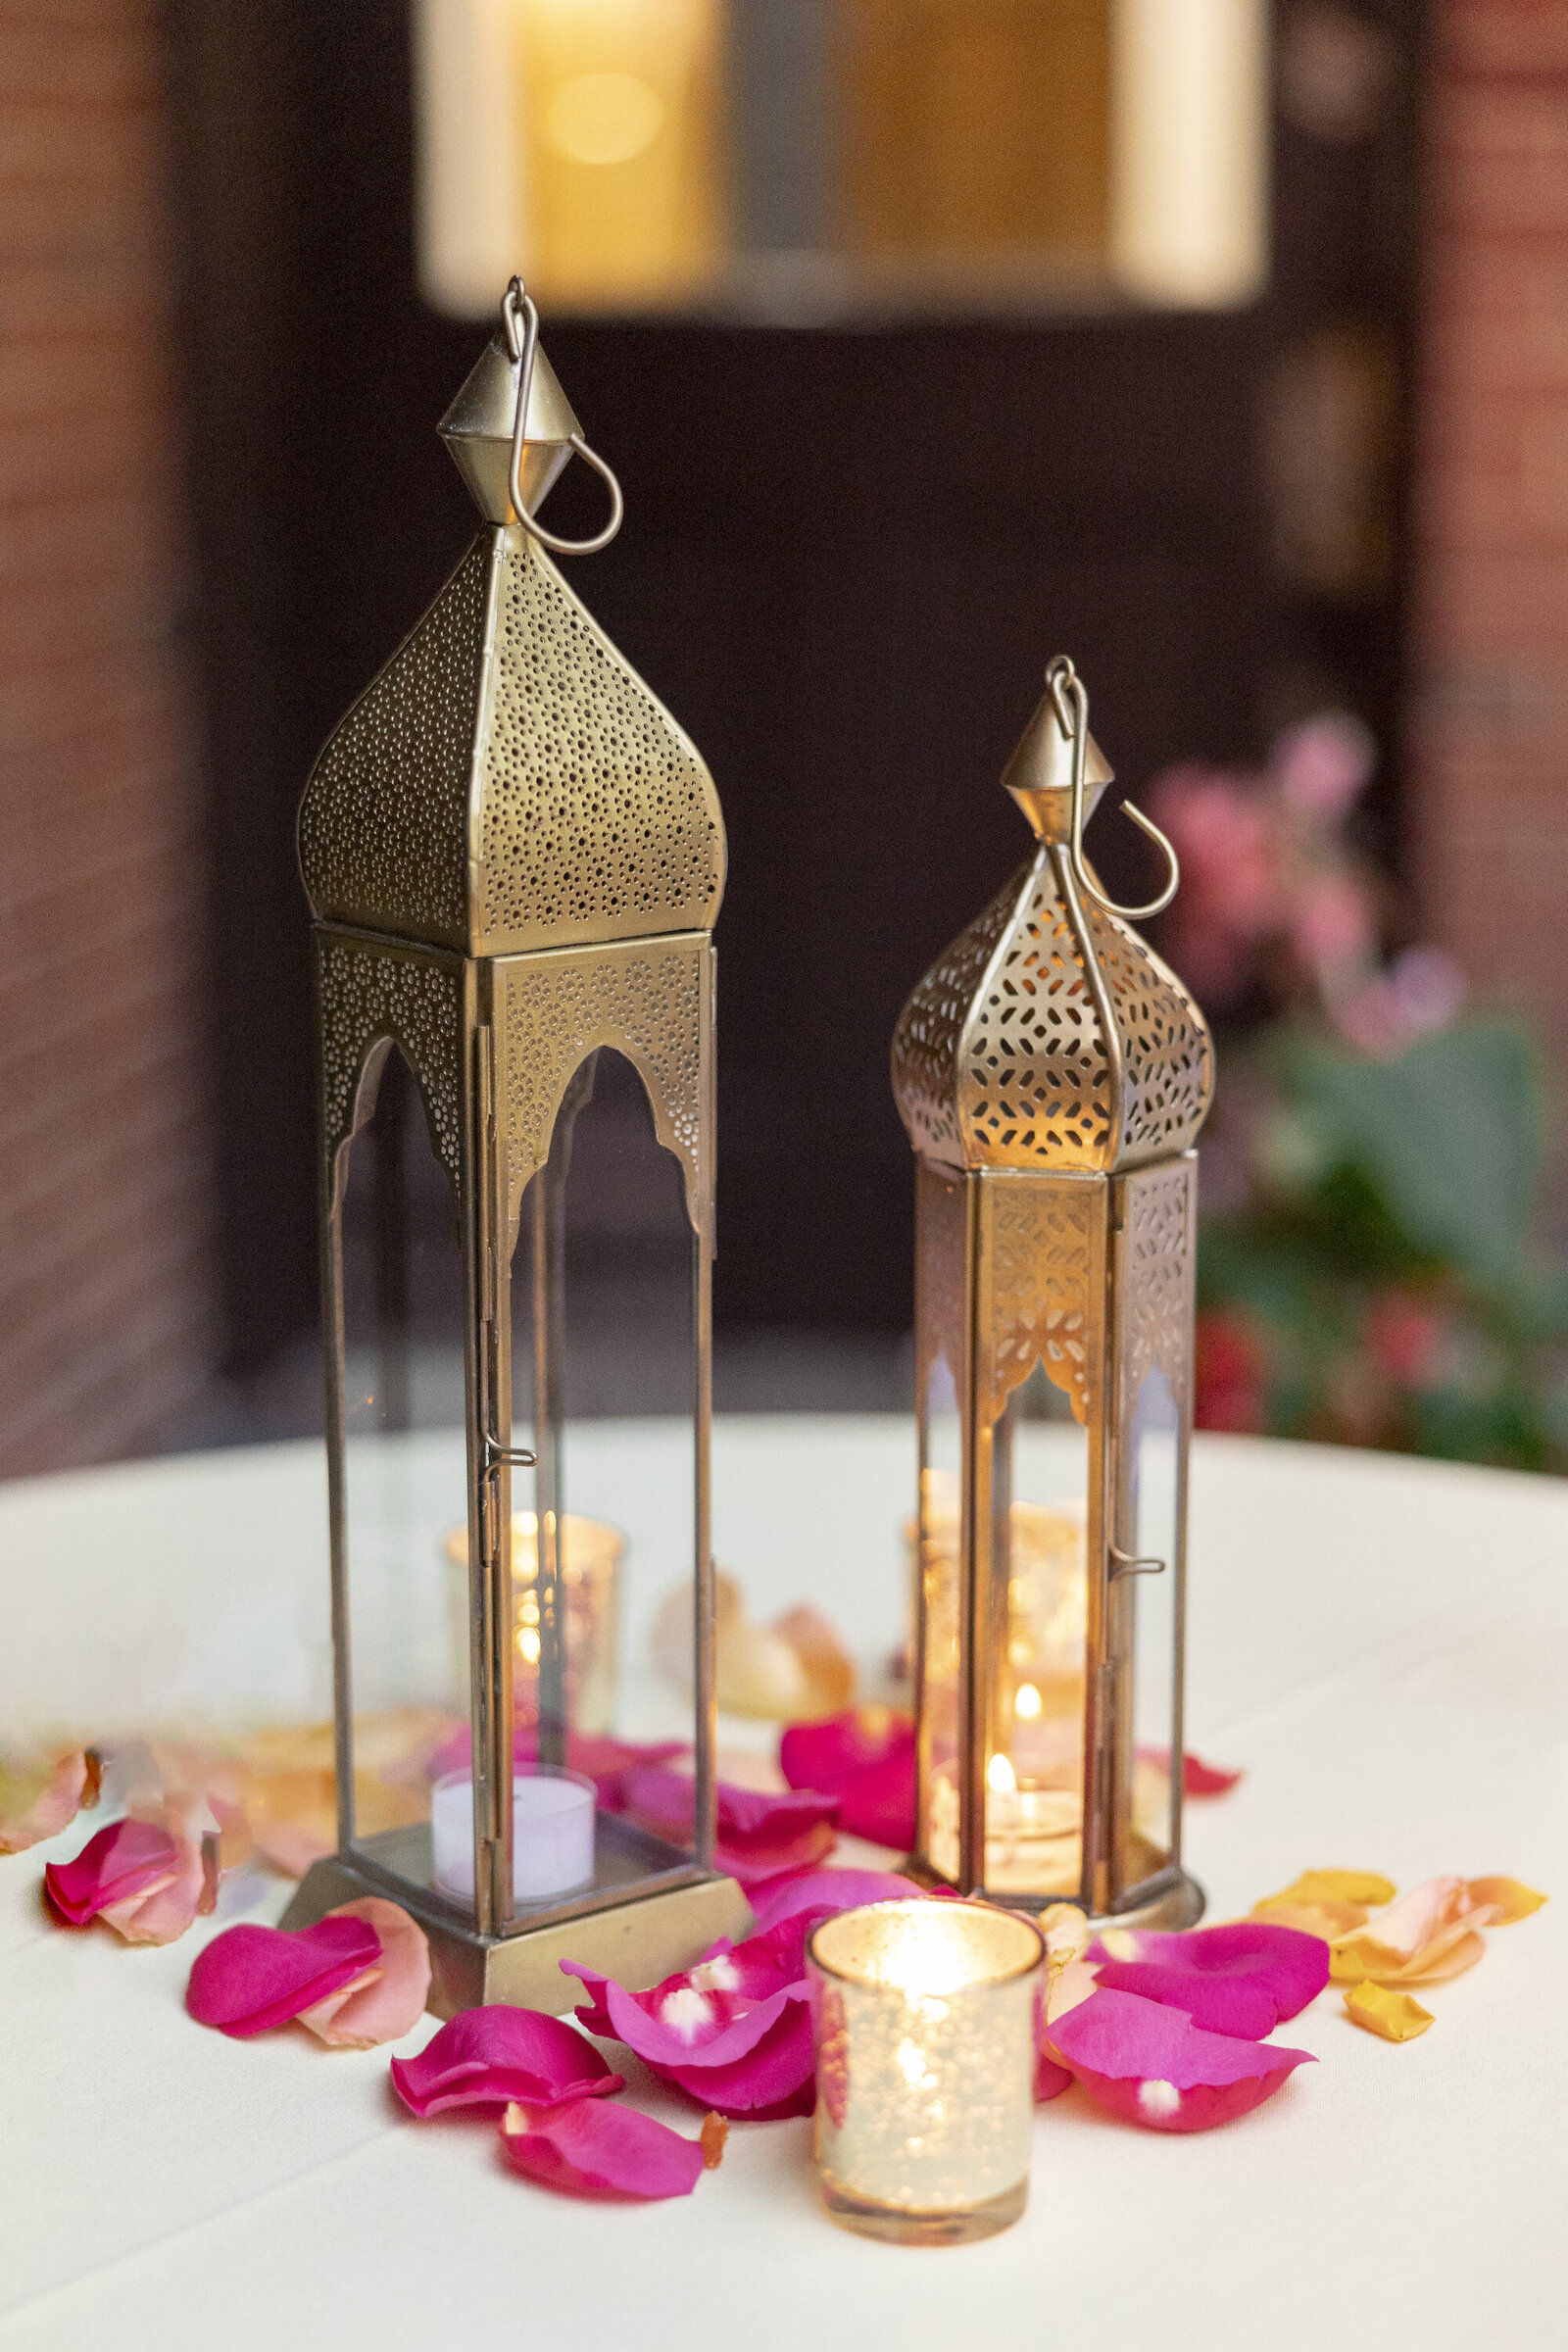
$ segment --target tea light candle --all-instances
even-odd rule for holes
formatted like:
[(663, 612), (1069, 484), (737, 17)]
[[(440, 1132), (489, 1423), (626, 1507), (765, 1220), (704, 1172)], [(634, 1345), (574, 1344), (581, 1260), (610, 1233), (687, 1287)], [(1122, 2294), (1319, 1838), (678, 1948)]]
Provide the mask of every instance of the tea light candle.
[(841, 1913), (816, 1927), (808, 1947), (817, 2049), (816, 2155), (824, 2202), (832, 2218), (862, 2233), (906, 2243), (954, 2243), (984, 2237), (1009, 2226), (1025, 2209), (1033, 2127), (1037, 2010), (1046, 1949), (1037, 1927), (1016, 1914), (977, 1904), (910, 1898)]
[[(576, 1773), (542, 1766), (515, 1772), (513, 1788), (514, 1900), (532, 1901), (576, 1890), (591, 1883), (594, 1869), (596, 1788), (592, 1781)], [(456, 1772), (437, 1781), (432, 1790), (431, 1827), (435, 1873), (438, 1884), (448, 1891), (471, 1899), (474, 1891), (473, 1785), (470, 1776)]]

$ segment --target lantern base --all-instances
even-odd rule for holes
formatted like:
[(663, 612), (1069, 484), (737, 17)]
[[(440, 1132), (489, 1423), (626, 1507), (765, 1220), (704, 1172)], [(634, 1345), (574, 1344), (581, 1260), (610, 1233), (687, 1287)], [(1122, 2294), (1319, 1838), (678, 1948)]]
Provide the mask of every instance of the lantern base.
[(579, 1980), (563, 1974), (559, 1963), (570, 1958), (638, 1991), (694, 1963), (717, 1938), (743, 1939), (756, 1924), (740, 1885), (726, 1876), (705, 1877), (635, 1899), (501, 1936), (486, 1936), (454, 1921), (447, 1909), (421, 1903), (417, 1888), (392, 1887), (383, 1877), (359, 1870), (352, 1858), (336, 1854), (311, 1866), (280, 1922), (289, 1930), (306, 1928), (347, 1903), (372, 1896), (395, 1900), (419, 1922), (430, 1943), (431, 1981), (426, 2007), (441, 2019), (489, 2003), (509, 2003), (559, 2015), (569, 2011), (583, 1995)]
[[(1207, 1899), (1200, 1883), (1176, 1866), (1163, 1872), (1151, 1886), (1145, 1899), (1131, 1906), (1101, 1914), (1090, 1913), (1090, 1928), (1096, 1932), (1108, 1928), (1177, 1931), (1193, 1928), (1203, 1915)], [(1012, 1892), (988, 1894), (982, 1886), (968, 1890), (971, 1899), (990, 1901), (1000, 1906), (1035, 1915), (1057, 1903), (1078, 1903), (1078, 1897), (1070, 1892), (1028, 1896)], [(897, 1865), (899, 1872), (923, 1886), (956, 1889), (918, 1855), (910, 1855)]]

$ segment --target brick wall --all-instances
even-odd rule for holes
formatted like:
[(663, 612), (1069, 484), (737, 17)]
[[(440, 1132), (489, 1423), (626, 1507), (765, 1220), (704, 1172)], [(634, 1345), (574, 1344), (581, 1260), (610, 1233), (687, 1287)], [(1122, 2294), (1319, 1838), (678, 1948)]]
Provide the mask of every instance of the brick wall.
[(1418, 861), (1429, 927), (1462, 957), (1478, 984), (1531, 1010), (1561, 1066), (1568, 1050), (1568, 0), (1438, 0), (1431, 119), (1422, 440), (1417, 478)]
[(7, 0), (0, 15), (0, 1475), (110, 1458), (159, 1443), (205, 1383), (209, 1321), (200, 1039), (194, 1018), (203, 895), (200, 823), (178, 640), (177, 443), (159, 11), (146, 0)]

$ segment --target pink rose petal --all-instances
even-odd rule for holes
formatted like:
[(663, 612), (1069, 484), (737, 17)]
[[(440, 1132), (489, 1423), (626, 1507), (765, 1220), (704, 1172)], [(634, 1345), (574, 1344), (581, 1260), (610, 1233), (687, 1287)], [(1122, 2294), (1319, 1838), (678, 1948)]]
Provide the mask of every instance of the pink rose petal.
[(590, 2196), (652, 2199), (690, 2194), (706, 2166), (703, 2141), (690, 2139), (633, 2108), (593, 2099), (575, 2099), (550, 2108), (509, 2105), (502, 2122), (502, 2145), (509, 2165), (528, 2179), (558, 2189)]
[[(612, 1813), (624, 1810), (626, 1777), (632, 1770), (663, 1764), (689, 1750), (690, 1741), (628, 1742), (607, 1737), (570, 1733), (567, 1740), (567, 1766), (595, 1780), (599, 1807)], [(424, 1769), (432, 1782), (450, 1772), (469, 1769), (471, 1754), (471, 1732), (466, 1727), (454, 1733), (428, 1756)], [(530, 1763), (539, 1761), (539, 1738), (537, 1726), (517, 1726), (514, 1740), (514, 1763)]]
[(44, 1882), (47, 1897), (58, 1917), (74, 1926), (85, 1925), (102, 1912), (172, 1882), (181, 1861), (175, 1838), (163, 1824), (125, 1818), (96, 1833), (71, 1862), (45, 1865)]
[(1178, 1933), (1106, 1929), (1090, 1947), (1086, 1958), (1098, 1966), (1101, 1986), (1150, 1998), (1182, 2009), (1200, 2029), (1257, 2040), (1299, 2012), (1329, 1982), (1330, 1951), (1326, 1940), (1292, 1928), (1251, 1920)]
[(1037, 2055), (1035, 2086), (1036, 2103), (1047, 2103), (1058, 2096), (1069, 2087), (1074, 2079), (1070, 2069), (1056, 2063), (1043, 2048)]
[(60, 1757), (30, 1803), (8, 1820), (0, 1821), (0, 1853), (18, 1853), (67, 1829), (83, 1805), (94, 1800), (89, 1791), (89, 1765), (85, 1751), (77, 1749)]
[(851, 1710), (822, 1722), (792, 1725), (781, 1737), (779, 1761), (785, 1780), (794, 1790), (814, 1790), (840, 1798), (840, 1828), (877, 1843), (907, 1847), (914, 1839), (915, 1758), (913, 1727), (908, 1718), (883, 1706)]
[(914, 1882), (898, 1874), (849, 1869), (832, 1868), (799, 1873), (769, 1883), (754, 1906), (759, 1935), (787, 1918), (812, 1911), (824, 1915), (876, 1902), (918, 1895), (921, 1891)]
[(401, 1907), (383, 1898), (361, 1898), (326, 1915), (333, 1919), (357, 1919), (368, 1924), (381, 1940), (378, 1964), (299, 2013), (299, 2021), (328, 2046), (368, 2048), (399, 2037), (411, 2031), (424, 2011), (431, 1972), (428, 1942), (422, 1930)]
[[(716, 1863), (744, 1886), (818, 1863), (831, 1851), (836, 1838), (837, 1799), (811, 1794), (777, 1795), (719, 1783), (716, 1792)], [(625, 1812), (644, 1828), (678, 1844), (690, 1840), (693, 1820), (694, 1783), (688, 1775), (656, 1765), (629, 1771), (624, 1780)]]
[[(1244, 1775), (1241, 1769), (1228, 1769), (1211, 1765), (1192, 1751), (1185, 1751), (1183, 1761), (1183, 1793), (1188, 1798), (1200, 1798), (1223, 1794), (1238, 1784)], [(1167, 1747), (1140, 1746), (1136, 1752), (1138, 1761), (1152, 1765), (1169, 1775), (1171, 1750)]]
[(392, 2081), (405, 2105), (421, 2118), (461, 2104), (503, 2105), (515, 2101), (529, 2108), (549, 2107), (569, 2099), (612, 2093), (625, 2087), (623, 2077), (612, 2072), (602, 2054), (572, 2027), (559, 2018), (526, 2009), (497, 2004), (463, 2012), (444, 2025), (416, 2057), (391, 2060)]
[(186, 2007), (194, 2019), (237, 2038), (248, 2038), (291, 2020), (366, 1975), (378, 1961), (382, 1944), (374, 1928), (364, 1919), (336, 1914), (308, 1929), (290, 1932), (248, 1923), (234, 1926), (216, 1936), (196, 1958), (187, 1986)]
[(1183, 2011), (1125, 1991), (1102, 1988), (1049, 2026), (1050, 2048), (1094, 2099), (1124, 2119), (1150, 2129), (1179, 2133), (1207, 2129), (1240, 2118), (1271, 2095), (1298, 2064), (1315, 2062), (1307, 2052), (1201, 2031)]

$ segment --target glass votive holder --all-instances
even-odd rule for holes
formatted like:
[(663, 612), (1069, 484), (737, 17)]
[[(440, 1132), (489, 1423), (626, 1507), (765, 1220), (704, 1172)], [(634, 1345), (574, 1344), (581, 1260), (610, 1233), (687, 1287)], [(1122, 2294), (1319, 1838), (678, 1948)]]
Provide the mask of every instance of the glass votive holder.
[(815, 2149), (824, 2202), (832, 2218), (860, 2233), (908, 2244), (950, 2244), (983, 2238), (1011, 2225), (1025, 2209), (1034, 2118), (1037, 2008), (1044, 1982), (1045, 1945), (1037, 1927), (1017, 1914), (974, 1903), (918, 1898), (863, 1906), (821, 1922), (807, 1948), (816, 2035)]
[[(596, 1788), (591, 1778), (560, 1768), (538, 1765), (516, 1767), (514, 1782), (513, 1828), (513, 1884), (515, 1902), (540, 1901), (576, 1891), (591, 1883), (594, 1874)], [(445, 1891), (471, 1899), (474, 1891), (474, 1850), (473, 1781), (467, 1772), (453, 1772), (435, 1782), (431, 1796), (431, 1836), (435, 1878)]]
[[(564, 1594), (565, 1664), (568, 1719), (573, 1731), (593, 1735), (612, 1731), (616, 1699), (620, 1564), (625, 1548), (625, 1537), (610, 1525), (568, 1511), (561, 1523), (560, 1569)], [(512, 1520), (512, 1573), (514, 1611), (514, 1693), (517, 1721), (526, 1724), (536, 1719), (540, 1648), (538, 1592), (538, 1520), (532, 1511), (515, 1511)], [(449, 1568), (452, 1634), (460, 1689), (467, 1687), (468, 1659), (467, 1530), (457, 1526), (442, 1541)]]

